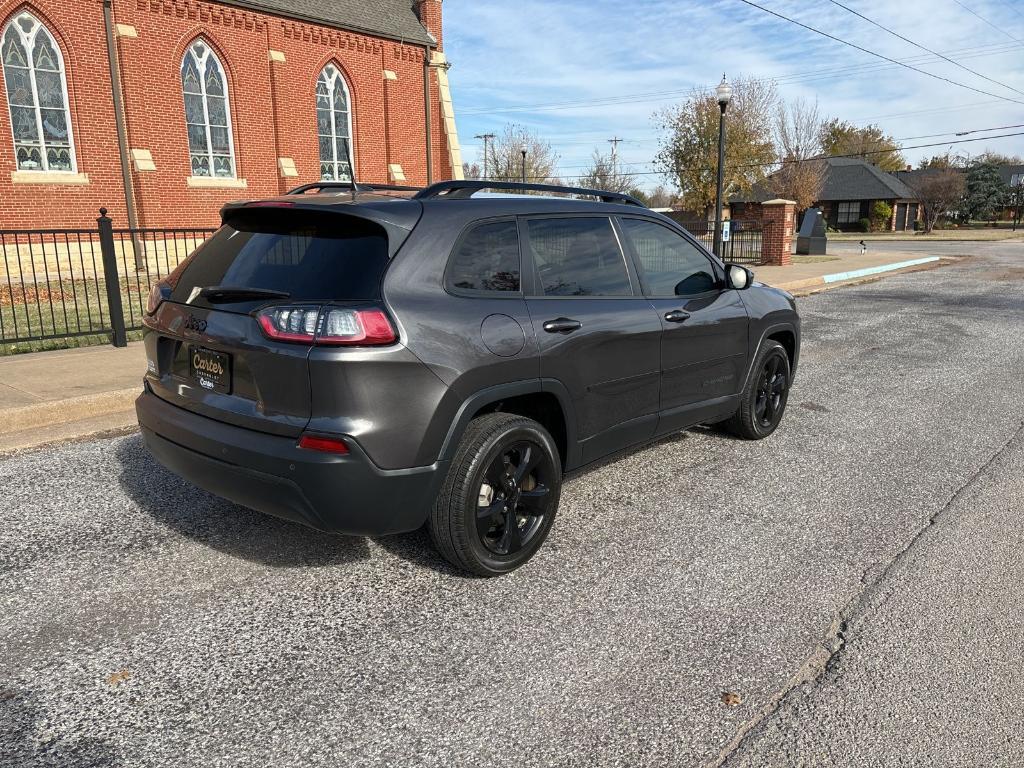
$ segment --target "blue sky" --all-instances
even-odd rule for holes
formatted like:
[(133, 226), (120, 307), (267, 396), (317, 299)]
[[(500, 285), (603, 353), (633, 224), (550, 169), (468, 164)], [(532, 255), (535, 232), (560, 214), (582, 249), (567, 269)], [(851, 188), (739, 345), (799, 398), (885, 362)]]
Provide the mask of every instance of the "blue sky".
[[(500, 131), (508, 121), (527, 125), (551, 142), (560, 157), (560, 172), (566, 179), (581, 172), (595, 147), (609, 151), (608, 137), (621, 136), (620, 158), (647, 188), (663, 179), (650, 173), (659, 135), (651, 113), (681, 100), (694, 88), (712, 88), (723, 74), (776, 78), (782, 97), (816, 99), (822, 114), (860, 123), (877, 123), (906, 146), (955, 140), (954, 132), (1024, 123), (1024, 105), (972, 92), (893, 65), (794, 26), (736, 0), (444, 0), (445, 45), (461, 142), (466, 161), (477, 161), (480, 143), (473, 135)], [(985, 91), (1024, 102), (1024, 0), (876, 0), (842, 0), (844, 5), (1011, 88), (997, 86), (889, 35), (835, 5), (794, 0), (757, 0), (761, 5), (869, 49)], [(976, 154), (985, 148), (1024, 155), (1024, 136), (955, 145), (954, 151)], [(911, 163), (945, 149), (937, 147), (905, 151)], [(991, 132), (995, 134), (1022, 132), (1024, 127)]]

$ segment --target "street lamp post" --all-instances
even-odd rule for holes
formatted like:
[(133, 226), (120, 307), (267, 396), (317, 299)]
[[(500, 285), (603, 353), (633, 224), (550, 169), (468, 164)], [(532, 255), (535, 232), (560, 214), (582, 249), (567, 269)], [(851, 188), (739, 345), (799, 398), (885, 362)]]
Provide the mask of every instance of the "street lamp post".
[(717, 102), (720, 108), (720, 118), (718, 147), (719, 151), (717, 174), (716, 214), (713, 247), (714, 253), (721, 258), (722, 246), (723, 205), (724, 183), (725, 141), (725, 113), (734, 91), (723, 73), (723, 79), (716, 89)]
[(522, 183), (525, 184), (527, 183), (527, 152), (526, 148), (521, 150), (522, 158)]

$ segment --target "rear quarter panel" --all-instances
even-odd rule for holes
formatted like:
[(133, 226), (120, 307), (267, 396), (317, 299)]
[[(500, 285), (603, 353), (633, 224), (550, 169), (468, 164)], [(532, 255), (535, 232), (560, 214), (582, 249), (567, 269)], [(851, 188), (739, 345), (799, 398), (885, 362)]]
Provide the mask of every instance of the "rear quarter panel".
[(444, 272), (449, 255), (463, 229), (476, 219), (437, 211), (434, 215), (425, 217), (397, 255), (384, 279), (384, 298), (389, 310), (400, 326), (401, 336), (409, 351), (445, 388), (444, 396), (436, 399), (413, 398), (406, 405), (408, 418), (416, 425), (429, 421), (429, 427), (421, 433), (411, 431), (405, 439), (419, 442), (417, 453), (421, 460), (435, 461), (463, 403), (479, 391), (508, 382), (535, 380), (540, 391), (540, 368), (536, 339), (524, 297), (520, 295), (488, 297), (455, 295), (444, 290)]

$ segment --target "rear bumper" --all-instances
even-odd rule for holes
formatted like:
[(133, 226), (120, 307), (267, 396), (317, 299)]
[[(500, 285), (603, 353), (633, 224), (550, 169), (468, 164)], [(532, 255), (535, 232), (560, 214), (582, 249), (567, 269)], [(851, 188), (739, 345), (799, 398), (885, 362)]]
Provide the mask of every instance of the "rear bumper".
[(219, 422), (166, 403), (147, 389), (135, 402), (138, 419), (147, 446), (160, 464), (205, 490), (246, 507), (324, 531), (372, 536), (411, 531), (424, 524), (448, 466), (444, 463), (401, 470), (383, 470), (375, 466), (354, 440), (347, 440), (351, 453), (341, 456), (297, 448), (294, 438), (270, 435)]

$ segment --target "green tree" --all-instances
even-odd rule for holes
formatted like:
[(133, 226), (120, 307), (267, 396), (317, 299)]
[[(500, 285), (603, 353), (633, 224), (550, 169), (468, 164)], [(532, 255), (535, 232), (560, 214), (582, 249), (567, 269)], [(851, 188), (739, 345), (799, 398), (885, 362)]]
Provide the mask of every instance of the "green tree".
[(998, 166), (1011, 165), (1020, 165), (1024, 163), (1020, 156), (1014, 155), (1009, 155), (989, 150), (985, 150), (979, 155), (971, 158), (974, 164), (990, 164)]
[(973, 166), (966, 174), (966, 191), (960, 210), (961, 217), (966, 220), (991, 220), (1007, 202), (1010, 190), (1000, 175), (998, 165), (991, 163), (984, 163)]
[[(717, 192), (718, 142), (720, 109), (714, 93), (697, 91), (679, 105), (655, 114), (654, 118), (662, 132), (661, 145), (655, 160), (656, 165), (681, 191), (683, 204), (687, 209), (707, 213), (713, 208)], [(734, 194), (749, 192), (755, 183), (764, 178), (767, 170), (776, 158), (772, 137), (777, 92), (774, 83), (752, 79), (739, 79), (733, 83), (734, 93), (726, 114), (726, 161), (724, 170), (725, 200)]]
[(887, 172), (902, 170), (907, 166), (895, 140), (876, 125), (859, 127), (849, 122), (833, 118), (822, 125), (820, 137), (820, 143), (825, 154), (832, 156), (838, 155), (860, 157)]
[(935, 155), (920, 162), (918, 168), (921, 170), (948, 170), (963, 169), (965, 164), (963, 158), (948, 152), (940, 155)]

